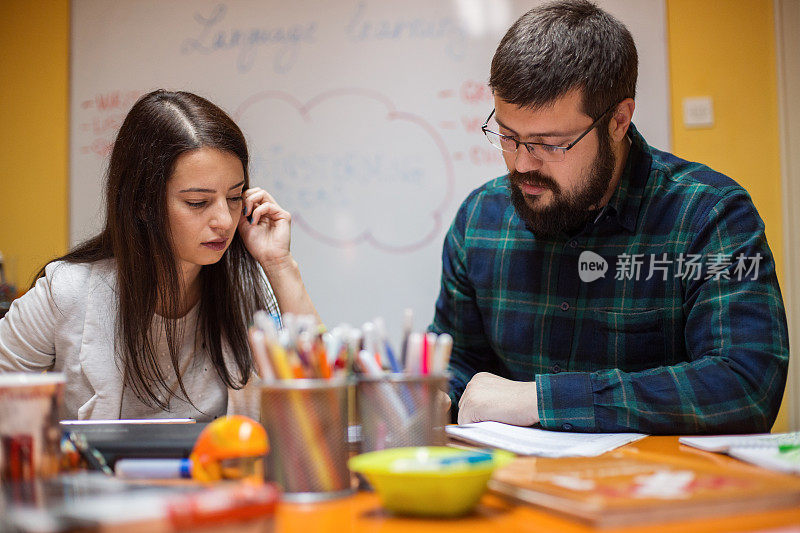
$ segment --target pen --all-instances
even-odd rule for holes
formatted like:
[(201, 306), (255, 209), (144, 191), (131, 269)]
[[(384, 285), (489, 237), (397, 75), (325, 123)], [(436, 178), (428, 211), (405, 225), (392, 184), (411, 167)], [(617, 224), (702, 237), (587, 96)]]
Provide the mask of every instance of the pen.
[(422, 345), (424, 341), (424, 336), (420, 333), (411, 333), (408, 338), (407, 355), (405, 361), (405, 368), (407, 373), (414, 374), (419, 374), (421, 369)]
[(192, 477), (192, 464), (190, 459), (182, 458), (184, 459), (118, 459), (115, 465), (115, 473), (117, 477), (129, 479), (178, 479), (182, 478), (187, 479)]
[(457, 467), (467, 467), (476, 466), (493, 460), (493, 455), (490, 453), (479, 451), (444, 457), (425, 457), (419, 458), (397, 459), (391, 464), (391, 470), (395, 472), (428, 471), (435, 471)]
[(100, 471), (107, 475), (114, 475), (101, 453), (89, 445), (84, 435), (70, 431), (65, 433), (66, 437), (70, 441), (81, 456), (86, 462), (90, 469)]

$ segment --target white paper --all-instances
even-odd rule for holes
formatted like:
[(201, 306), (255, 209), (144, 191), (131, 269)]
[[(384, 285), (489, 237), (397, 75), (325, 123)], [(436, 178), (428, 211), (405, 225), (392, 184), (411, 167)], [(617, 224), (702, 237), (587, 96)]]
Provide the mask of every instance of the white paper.
[(680, 437), (679, 442), (683, 444), (707, 451), (718, 452), (726, 452), (733, 447), (761, 447), (768, 446), (775, 447), (782, 444), (796, 444), (800, 443), (800, 432), (792, 432), (794, 433), (735, 435), (705, 436), (695, 437)]
[(447, 426), (446, 431), (450, 436), (487, 446), (504, 449), (520, 455), (533, 455), (545, 457), (590, 457), (597, 456), (634, 441), (644, 438), (647, 435), (635, 433), (581, 433), (561, 432), (509, 425), (497, 422), (480, 422), (455, 426)]
[(800, 474), (800, 450), (781, 453), (777, 447), (769, 448), (739, 447), (734, 447), (727, 450), (730, 456), (756, 465), (765, 468), (791, 474)]

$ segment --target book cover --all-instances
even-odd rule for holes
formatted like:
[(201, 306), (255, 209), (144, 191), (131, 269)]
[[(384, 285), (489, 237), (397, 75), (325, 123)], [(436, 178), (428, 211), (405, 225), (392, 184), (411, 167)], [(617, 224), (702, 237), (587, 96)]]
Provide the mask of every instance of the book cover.
[(599, 457), (566, 459), (521, 457), (496, 472), (489, 485), (492, 491), (602, 527), (629, 525), (644, 522), (682, 520), (743, 512), (752, 512), (800, 505), (800, 479), (785, 475), (736, 464), (722, 465), (631, 449), (621, 449)]

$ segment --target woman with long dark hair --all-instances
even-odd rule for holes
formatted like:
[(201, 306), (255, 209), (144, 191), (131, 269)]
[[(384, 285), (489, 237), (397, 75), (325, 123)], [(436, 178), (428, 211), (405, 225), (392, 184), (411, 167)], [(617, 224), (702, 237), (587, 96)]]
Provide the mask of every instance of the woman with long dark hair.
[(0, 324), (0, 372), (56, 370), (66, 374), (65, 416), (71, 418), (109, 418), (190, 417), (207, 420), (226, 413), (258, 414), (257, 397), (246, 393), (255, 371), (245, 332), (255, 310), (317, 314), (290, 253), (290, 217), (265, 190), (249, 187), (247, 146), (242, 132), (226, 113), (210, 102), (191, 93), (155, 91), (140, 98), (126, 116), (113, 146), (105, 182), (106, 218), (103, 231), (43, 268), (31, 290), (16, 301)]

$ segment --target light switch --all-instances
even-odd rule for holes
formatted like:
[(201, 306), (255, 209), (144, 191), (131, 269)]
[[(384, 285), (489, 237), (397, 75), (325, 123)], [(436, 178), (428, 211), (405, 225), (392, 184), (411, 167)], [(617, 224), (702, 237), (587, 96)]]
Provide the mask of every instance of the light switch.
[(688, 97), (683, 99), (683, 107), (684, 125), (688, 128), (709, 128), (714, 126), (713, 104), (712, 97), (705, 97)]

